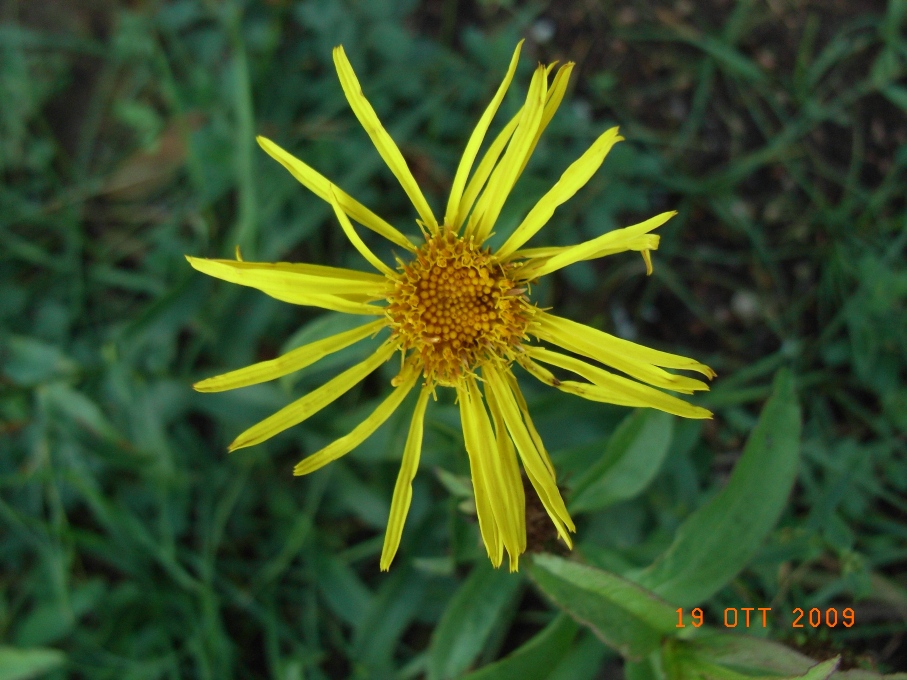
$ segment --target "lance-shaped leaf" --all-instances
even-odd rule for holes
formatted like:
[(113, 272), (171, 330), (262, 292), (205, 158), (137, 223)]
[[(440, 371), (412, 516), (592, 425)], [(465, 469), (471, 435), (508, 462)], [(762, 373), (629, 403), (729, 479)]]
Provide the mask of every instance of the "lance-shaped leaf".
[(542, 591), (560, 608), (568, 613), (576, 620), (589, 626), (599, 638), (628, 658), (638, 659), (658, 647), (663, 637), (677, 633), (675, 608), (634, 583), (612, 573), (570, 561), (548, 554), (534, 555), (529, 568), (529, 575)]
[(688, 517), (678, 530), (673, 544), (649, 567), (629, 577), (675, 605), (690, 606), (700, 603), (718, 591), (740, 572), (753, 556), (776, 523), (786, 503), (796, 477), (800, 442), (801, 418), (790, 374), (784, 369), (776, 375), (772, 396), (767, 402), (727, 485), (711, 500)]
[(820, 663), (779, 643), (750, 636), (717, 633), (705, 635), (692, 641), (668, 640), (664, 646), (662, 656), (663, 667), (666, 675), (674, 680), (826, 680), (836, 671), (839, 661), (839, 656)]
[(581, 512), (600, 509), (621, 501), (633, 498), (645, 489), (660, 469), (671, 443), (673, 432), (673, 417), (663, 412), (645, 409), (636, 411), (624, 419), (610, 439), (602, 457), (578, 479), (573, 489), (573, 496), (570, 506), (571, 512)]
[(428, 658), (428, 679), (441, 680), (460, 677), (469, 667), (482, 650), (496, 626), (500, 625), (511, 609), (514, 600), (519, 592), (522, 581), (518, 574), (511, 574), (503, 570), (497, 570), (484, 560), (475, 566), (472, 572), (451, 600), (433, 635)]
[(56, 649), (36, 647), (32, 648), (20, 648), (9, 646), (0, 646), (0, 680), (26, 680), (39, 677), (65, 664), (66, 658), (64, 653)]
[(578, 629), (576, 624), (568, 615), (560, 614), (538, 634), (506, 657), (465, 676), (462, 680), (511, 680), (516, 677), (522, 680), (547, 680), (556, 666), (569, 649)]

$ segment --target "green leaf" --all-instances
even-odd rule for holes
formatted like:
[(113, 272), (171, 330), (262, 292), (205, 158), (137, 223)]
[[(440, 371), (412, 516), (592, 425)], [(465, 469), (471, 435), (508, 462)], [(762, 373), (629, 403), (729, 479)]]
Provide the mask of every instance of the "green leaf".
[(555, 618), (552, 622), (525, 644), (506, 657), (479, 670), (464, 676), (464, 680), (510, 680), (515, 677), (524, 680), (548, 680), (551, 672), (568, 650), (579, 628), (569, 616), (562, 614)]
[(589, 630), (585, 630), (578, 636), (576, 641), (558, 663), (546, 680), (594, 680), (601, 677), (601, 669), (606, 659), (615, 657), (614, 651), (605, 646), (600, 639)]
[(515, 599), (522, 581), (518, 575), (495, 569), (486, 560), (481, 560), (451, 600), (434, 633), (429, 652), (428, 670), (430, 680), (438, 680), (457, 677), (468, 668), (481, 651), (496, 625), (500, 625)]
[(672, 640), (666, 643), (663, 657), (666, 664), (682, 663), (690, 659), (704, 660), (724, 667), (732, 671), (744, 672), (749, 671), (751, 675), (755, 674), (780, 676), (801, 675), (815, 664), (814, 660), (782, 644), (765, 639), (742, 635), (716, 633), (708, 634), (691, 641)]
[(422, 603), (426, 587), (425, 577), (404, 566), (399, 568), (387, 579), (383, 581), (373, 597), (365, 614), (357, 623), (354, 631), (351, 657), (368, 668), (371, 676), (381, 675), (390, 668), (393, 654), (399, 643), (399, 639), (411, 623)]
[(675, 608), (639, 586), (612, 573), (576, 563), (548, 554), (534, 555), (528, 570), (531, 578), (546, 595), (560, 608), (568, 613), (576, 620), (589, 626), (603, 641), (626, 657), (638, 659), (658, 646), (664, 635), (677, 633)]
[(328, 607), (340, 618), (350, 624), (355, 625), (364, 619), (371, 609), (373, 594), (350, 566), (330, 553), (318, 551), (312, 558), (318, 586)]
[(61, 382), (46, 385), (39, 393), (45, 404), (54, 415), (61, 416), (73, 422), (99, 436), (116, 442), (121, 438), (114, 426), (110, 423), (103, 411), (94, 401), (81, 392)]
[(827, 680), (838, 667), (839, 657), (820, 663), (779, 643), (746, 635), (712, 634), (692, 641), (668, 640), (663, 649), (663, 664), (666, 675), (674, 680), (752, 680), (758, 679), (799, 680)]
[(876, 59), (870, 71), (870, 78), (872, 82), (877, 88), (881, 89), (899, 79), (902, 75), (904, 69), (897, 52), (893, 49), (889, 48), (885, 48), (880, 53)]
[(439, 467), (435, 467), (433, 470), (438, 479), (451, 495), (458, 498), (473, 498), (473, 490), (470, 478), (466, 476), (459, 476), (452, 473)]
[(882, 94), (893, 104), (903, 110), (907, 110), (907, 88), (897, 85), (885, 85), (881, 90)]
[(64, 653), (58, 650), (47, 648), (19, 648), (3, 645), (0, 649), (0, 680), (27, 680), (60, 667), (65, 663), (66, 657)]
[(702, 38), (692, 38), (687, 41), (697, 47), (715, 59), (724, 70), (750, 81), (759, 82), (765, 80), (765, 74), (754, 62), (735, 49), (732, 45), (712, 36), (706, 36)]
[(651, 409), (639, 409), (623, 420), (609, 441), (603, 457), (579, 479), (574, 487), (570, 511), (577, 513), (604, 508), (615, 503), (633, 498), (645, 489), (658, 472), (671, 445), (674, 419), (671, 415)]
[(99, 600), (105, 595), (107, 590), (103, 581), (99, 579), (93, 579), (73, 587), (65, 603), (55, 598), (39, 603), (26, 615), (20, 618), (15, 630), (15, 634), (11, 637), (17, 647), (21, 648), (40, 647), (49, 647), (57, 643), (67, 636), (78, 623), (79, 618), (95, 609)]
[(630, 576), (637, 582), (670, 602), (683, 606), (695, 605), (710, 597), (739, 573), (756, 552), (777, 521), (786, 503), (797, 474), (801, 424), (800, 413), (789, 371), (783, 370), (776, 374), (772, 396), (766, 404), (728, 483), (712, 500), (691, 514), (678, 530), (673, 544), (649, 567)]
[(792, 678), (789, 680), (827, 680), (836, 671), (840, 661), (840, 657), (836, 657), (817, 664), (811, 668), (808, 672), (796, 678)]
[(13, 383), (22, 386), (32, 386), (55, 379), (71, 376), (78, 371), (79, 365), (63, 353), (59, 347), (29, 336), (10, 336), (0, 346), (0, 372)]

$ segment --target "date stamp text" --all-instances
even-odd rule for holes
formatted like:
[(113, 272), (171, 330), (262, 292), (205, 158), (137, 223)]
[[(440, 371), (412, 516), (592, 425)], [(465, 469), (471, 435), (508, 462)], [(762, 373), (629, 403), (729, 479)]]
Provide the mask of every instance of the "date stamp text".
[[(853, 609), (848, 607), (841, 610), (831, 607), (824, 610), (817, 608), (811, 608), (807, 610), (797, 607), (791, 611), (793, 619), (791, 623), (791, 628), (820, 627), (834, 628), (841, 624), (848, 629), (855, 624), (855, 614)], [(724, 609), (723, 622), (726, 628), (746, 627), (767, 627), (770, 613), (773, 610), (769, 607), (744, 607), (738, 608), (733, 607)], [(697, 607), (686, 613), (682, 607), (676, 610), (678, 617), (676, 628), (683, 628), (687, 625), (685, 621), (697, 628), (702, 626), (704, 622), (704, 613), (702, 609)]]

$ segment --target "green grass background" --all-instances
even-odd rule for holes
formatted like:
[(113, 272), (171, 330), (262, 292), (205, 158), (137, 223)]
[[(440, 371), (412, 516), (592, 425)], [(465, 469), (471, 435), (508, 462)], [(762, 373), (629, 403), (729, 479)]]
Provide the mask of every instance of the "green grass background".
[[(577, 61), (569, 92), (502, 215), (498, 232), (506, 233), (601, 130), (618, 123), (625, 138), (586, 188), (560, 210), (536, 242), (567, 245), (671, 208), (680, 214), (664, 227), (652, 278), (632, 253), (574, 266), (533, 289), (538, 304), (625, 337), (702, 360), (720, 375), (701, 402), (716, 411), (714, 422), (675, 424), (671, 451), (653, 482), (633, 499), (579, 517), (580, 555), (615, 571), (645, 566), (669, 544), (676, 526), (724, 483), (780, 367), (793, 371), (805, 419), (796, 489), (778, 527), (749, 567), (705, 606), (707, 620), (718, 623), (724, 607), (771, 606), (778, 614), (767, 634), (825, 658), (841, 651), (852, 667), (907, 670), (907, 265), (906, 1), (782, 0), (613, 0), (546, 4), (509, 1), (152, 0), (39, 3), (9, 0), (0, 5), (0, 633), (3, 645), (45, 654), (28, 672), (54, 678), (418, 678), (442, 652), (433, 631), (446, 612), (472, 631), (452, 668), (478, 667), (519, 646), (555, 616), (551, 606), (523, 580), (465, 580), (485, 563), (468, 503), (468, 469), (455, 407), (448, 394), (430, 406), (422, 464), (400, 552), (389, 575), (378, 573), (378, 557), (408, 419), (406, 408), (350, 456), (305, 479), (290, 476), (294, 463), (355, 425), (387, 390), (390, 365), (312, 420), (263, 445), (226, 455), (234, 435), (363, 355), (350, 350), (277, 383), (217, 395), (195, 394), (190, 384), (340, 329), (344, 319), (285, 304), (193, 272), (182, 255), (230, 256), (238, 243), (246, 259), (303, 261), (365, 268), (323, 204), (255, 146), (255, 134), (270, 136), (407, 233), (416, 233), (413, 210), (347, 107), (330, 61), (331, 47), (343, 43), (367, 94), (439, 213), (461, 150), (521, 36), (528, 40), (506, 112), (515, 112), (535, 61)], [(526, 383), (527, 398), (566, 488), (599, 457), (626, 410), (588, 403)], [(570, 678), (620, 678), (620, 661), (589, 633), (582, 631), (570, 648)], [(851, 629), (791, 630), (789, 611), (797, 607), (855, 607), (858, 623)], [(464, 613), (471, 597), (486, 608)]]

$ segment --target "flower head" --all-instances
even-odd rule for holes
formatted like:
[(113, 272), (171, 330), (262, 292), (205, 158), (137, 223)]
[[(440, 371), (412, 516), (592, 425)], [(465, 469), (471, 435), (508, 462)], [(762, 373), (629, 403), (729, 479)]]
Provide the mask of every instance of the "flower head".
[[(671, 211), (571, 247), (523, 247), (549, 220), (557, 209), (591, 178), (619, 137), (616, 127), (605, 132), (562, 175), (495, 252), (485, 245), (507, 198), (564, 95), (573, 63), (564, 64), (548, 83), (555, 64), (536, 68), (523, 106), (493, 140), (473, 173), (480, 147), (515, 72), (522, 42), (516, 49), (504, 79), (470, 137), (454, 178), (443, 221), (439, 224), (398, 149), (366, 99), (342, 47), (334, 48), (334, 59), (341, 85), (355, 114), (415, 207), (424, 242), (419, 245), (269, 139), (258, 137), (259, 145), (316, 195), (330, 203), (347, 238), (378, 273), (307, 264), (267, 263), (187, 258), (197, 270), (233, 283), (250, 286), (282, 301), (377, 318), (358, 327), (296, 349), (280, 357), (202, 381), (194, 386), (199, 391), (222, 391), (276, 379), (386, 329), (386, 339), (371, 356), (237, 436), (230, 451), (260, 443), (321, 410), (399, 352), (403, 365), (384, 401), (354, 430), (296, 464), (294, 474), (305, 475), (348, 453), (370, 435), (398, 408), (412, 388), (420, 386), (393, 498), (380, 566), (387, 570), (397, 550), (411, 499), (411, 483), (417, 470), (428, 398), (439, 386), (455, 389), (471, 472), (480, 531), (491, 562), (498, 567), (507, 551), (511, 571), (526, 548), (525, 500), (520, 466), (540, 499), (560, 537), (569, 546), (575, 528), (557, 486), (554, 468), (530, 415), (511, 367), (516, 363), (541, 382), (586, 399), (634, 407), (651, 407), (687, 418), (709, 418), (711, 413), (655, 388), (688, 394), (709, 388), (700, 380), (668, 372), (665, 368), (695, 371), (714, 378), (713, 370), (694, 360), (641, 346), (544, 311), (530, 302), (529, 285), (538, 278), (574, 263), (630, 250), (642, 253), (649, 274), (653, 270), (649, 252), (658, 248), (659, 236), (650, 233), (676, 214)], [(406, 252), (393, 268), (377, 257), (358, 236), (350, 218), (384, 237)], [(545, 365), (569, 371), (585, 380), (559, 380)], [(612, 367), (625, 375), (610, 372), (596, 364)], [(548, 349), (538, 340), (570, 353)]]

